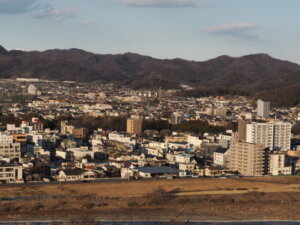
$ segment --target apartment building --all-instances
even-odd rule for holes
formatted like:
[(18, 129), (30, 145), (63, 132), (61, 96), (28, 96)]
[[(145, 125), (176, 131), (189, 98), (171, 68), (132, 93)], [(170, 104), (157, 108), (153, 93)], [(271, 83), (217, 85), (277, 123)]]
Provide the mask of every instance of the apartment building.
[(291, 175), (292, 173), (292, 166), (289, 166), (287, 160), (287, 152), (281, 151), (271, 152), (269, 159), (269, 174), (272, 175), (276, 176), (279, 175)]
[(261, 100), (260, 98), (257, 102), (257, 116), (264, 118), (267, 118), (269, 116), (270, 110), (270, 102), (266, 102)]
[(214, 165), (218, 165), (223, 167), (227, 167), (229, 163), (229, 152), (227, 148), (220, 148), (222, 147), (219, 148), (214, 152), (213, 157), (213, 161)]
[(276, 122), (274, 123), (257, 123), (247, 124), (247, 130), (246, 141), (248, 142), (262, 144), (271, 150), (289, 150), (291, 146), (291, 125), (290, 123), (280, 122)]
[(241, 174), (245, 176), (260, 176), (264, 174), (265, 168), (265, 147), (261, 144), (248, 143), (244, 142), (236, 141), (236, 140), (231, 143), (231, 146), (229, 150), (229, 168), (235, 171), (237, 171)]
[(9, 143), (13, 143), (13, 137), (10, 135), (8, 135), (4, 133), (0, 133), (0, 143), (9, 144)]
[(32, 125), (32, 129), (38, 131), (42, 132), (44, 129), (44, 124), (40, 121), (36, 122), (34, 122), (30, 125)]
[(290, 150), (291, 148), (291, 143), (292, 133), (291, 131), (292, 127), (291, 123), (279, 122), (274, 124), (274, 134), (273, 149), (276, 150)]
[(6, 144), (4, 143), (0, 143), (0, 157), (10, 159), (19, 159), (21, 154), (20, 151), (21, 153), (20, 147), (21, 149), (20, 143), (10, 143)]
[(247, 124), (246, 133), (246, 142), (253, 143), (262, 144), (266, 147), (271, 149), (272, 151), (274, 148), (274, 125), (270, 123), (250, 123), (252, 124)]
[(291, 123), (283, 122), (273, 122), (263, 123), (253, 122), (239, 121), (238, 130), (238, 140), (251, 143), (262, 144), (267, 148), (271, 150), (289, 150), (291, 146)]
[(80, 160), (85, 157), (89, 157), (93, 159), (94, 159), (94, 153), (93, 151), (88, 149), (88, 147), (84, 146), (80, 146), (82, 147), (74, 148), (68, 148), (67, 151), (72, 152), (73, 156), (74, 156), (75, 160)]
[(134, 134), (141, 134), (142, 132), (142, 120), (143, 122), (142, 118), (138, 117), (134, 118), (127, 119), (127, 133)]

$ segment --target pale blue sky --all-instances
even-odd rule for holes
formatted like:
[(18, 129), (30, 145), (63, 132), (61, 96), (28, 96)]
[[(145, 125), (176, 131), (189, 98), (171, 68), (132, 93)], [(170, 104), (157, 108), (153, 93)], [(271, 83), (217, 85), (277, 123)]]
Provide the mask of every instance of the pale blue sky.
[(114, 54), (128, 52), (133, 52), (158, 58), (181, 58), (202, 61), (224, 54), (234, 56), (258, 53), (267, 53), (275, 57), (300, 63), (300, 0), (0, 0), (0, 44), (9, 49), (40, 50), (55, 48), (65, 49), (70, 48), (79, 48), (101, 54), (110, 53)]

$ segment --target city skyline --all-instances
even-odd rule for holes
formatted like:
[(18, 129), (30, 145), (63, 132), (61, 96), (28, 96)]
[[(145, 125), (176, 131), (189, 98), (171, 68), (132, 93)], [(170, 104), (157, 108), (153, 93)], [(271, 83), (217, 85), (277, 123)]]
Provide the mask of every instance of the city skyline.
[(78, 48), (101, 54), (112, 54), (132, 52), (157, 58), (182, 58), (190, 60), (202, 61), (222, 55), (239, 56), (258, 53), (267, 53), (274, 57), (300, 63), (300, 56), (297, 50), (299, 46), (297, 40), (300, 35), (300, 31), (295, 29), (298, 17), (297, 10), (300, 5), (296, 0), (283, 1), (279, 0), (267, 0), (263, 2), (256, 0), (246, 1), (242, 3), (238, 0), (131, 0), (91, 0), (87, 1), (71, 0), (58, 1), (38, 0), (0, 0), (0, 25), (2, 29), (0, 44), (8, 49), (36, 50), (40, 51), (55, 48), (65, 49), (72, 48)]
[(78, 0), (0, 0), (0, 114), (0, 224), (141, 224), (145, 225), (198, 224), (300, 224), (300, 92), (300, 64), (298, 19), (300, 0)]

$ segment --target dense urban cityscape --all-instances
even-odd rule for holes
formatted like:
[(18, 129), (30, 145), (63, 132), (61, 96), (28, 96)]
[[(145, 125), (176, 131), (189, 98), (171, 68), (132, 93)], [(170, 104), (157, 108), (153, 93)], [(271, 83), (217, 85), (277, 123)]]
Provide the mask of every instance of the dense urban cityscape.
[(270, 102), (239, 96), (226, 96), (195, 98), (181, 97), (179, 90), (165, 90), (161, 88), (154, 90), (134, 90), (117, 83), (91, 84), (68, 81), (60, 82), (26, 78), (1, 80), (1, 117), (0, 152), (1, 161), (0, 177), (1, 183), (72, 182), (83, 182), (104, 180), (112, 178), (129, 180), (167, 178), (165, 179), (208, 177), (217, 177), (222, 178), (248, 176), (288, 176), (300, 174), (300, 147), (297, 134), (297, 123), (300, 119), (300, 110), (296, 108), (274, 108)]
[(88, 0), (0, 0), (0, 225), (210, 225), (300, 225), (300, 101), (299, 0)]

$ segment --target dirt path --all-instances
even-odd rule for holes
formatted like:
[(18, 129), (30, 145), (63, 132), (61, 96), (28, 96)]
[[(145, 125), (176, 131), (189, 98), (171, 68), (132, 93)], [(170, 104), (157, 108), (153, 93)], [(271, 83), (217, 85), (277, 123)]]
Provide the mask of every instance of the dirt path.
[(176, 193), (177, 196), (181, 196), (198, 195), (228, 195), (239, 194), (243, 194), (251, 192), (262, 192), (266, 193), (287, 192), (300, 192), (300, 185), (296, 184), (297, 185), (284, 185), (273, 187), (253, 188), (239, 188), (231, 190), (215, 190), (187, 191)]

